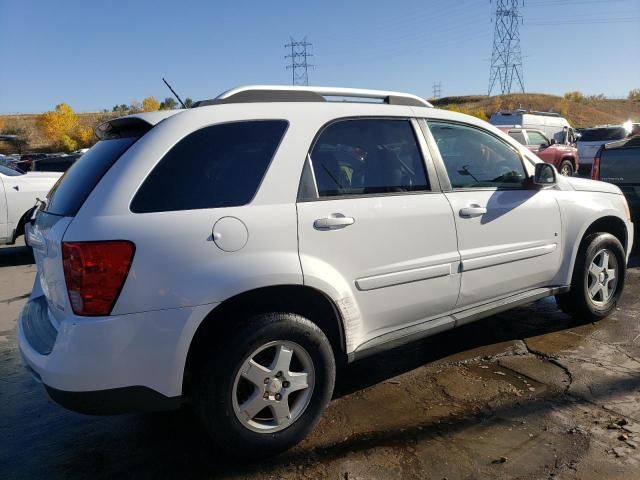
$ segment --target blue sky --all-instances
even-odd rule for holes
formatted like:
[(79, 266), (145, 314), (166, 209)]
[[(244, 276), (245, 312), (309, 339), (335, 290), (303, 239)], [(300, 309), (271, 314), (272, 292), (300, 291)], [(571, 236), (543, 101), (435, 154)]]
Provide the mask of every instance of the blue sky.
[[(424, 0), (398, 0), (383, 3), (372, 0), (273, 1), (167, 1), (163, 0), (91, 1), (0, 0), (0, 44), (2, 52), (0, 79), (0, 113), (46, 111), (64, 100), (78, 111), (93, 111), (152, 95), (159, 99), (170, 95), (160, 80), (164, 75), (183, 97), (210, 98), (235, 85), (258, 83), (288, 84), (291, 76), (286, 67), (284, 43), (291, 37), (312, 41), (315, 67), (310, 73), (310, 84), (402, 90), (429, 97), (434, 82), (441, 82), (443, 95), (484, 94), (487, 89), (493, 30), (490, 15), (496, 4), (485, 0), (436, 1)], [(521, 30), (526, 91), (560, 94), (570, 90), (624, 97), (631, 88), (640, 88), (640, 0), (525, 0)]]

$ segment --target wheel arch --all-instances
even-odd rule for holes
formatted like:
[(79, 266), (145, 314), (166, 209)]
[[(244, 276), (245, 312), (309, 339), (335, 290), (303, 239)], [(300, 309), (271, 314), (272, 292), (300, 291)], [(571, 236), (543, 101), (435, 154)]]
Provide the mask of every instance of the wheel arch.
[(340, 310), (334, 301), (326, 294), (312, 287), (301, 285), (280, 285), (257, 288), (235, 295), (216, 306), (201, 322), (191, 340), (187, 354), (184, 371), (182, 389), (184, 395), (189, 393), (191, 380), (197, 376), (199, 369), (203, 364), (203, 357), (210, 348), (215, 348), (215, 344), (237, 324), (229, 320), (235, 318), (246, 321), (253, 315), (271, 312), (282, 312), (299, 314), (313, 322), (325, 333), (331, 344), (337, 362), (346, 360), (346, 343), (343, 320)]
[(590, 235), (598, 232), (609, 233), (615, 236), (621, 243), (625, 251), (628, 252), (628, 236), (626, 224), (621, 217), (611, 214), (607, 214), (592, 220), (584, 225), (575, 243), (572, 248), (571, 264), (569, 269), (568, 284), (572, 282), (574, 267), (579, 250), (585, 239)]

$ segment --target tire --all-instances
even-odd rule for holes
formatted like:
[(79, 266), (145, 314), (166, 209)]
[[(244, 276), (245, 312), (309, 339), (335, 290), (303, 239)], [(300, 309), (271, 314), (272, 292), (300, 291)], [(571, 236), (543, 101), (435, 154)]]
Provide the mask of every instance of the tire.
[[(626, 268), (626, 257), (623, 246), (616, 237), (608, 233), (596, 233), (584, 238), (579, 248), (574, 267), (570, 291), (556, 296), (557, 304), (561, 310), (579, 321), (595, 321), (606, 317), (614, 310), (624, 287)], [(604, 265), (605, 259), (604, 252), (608, 255), (607, 266)], [(614, 270), (614, 278), (611, 278), (610, 270)], [(604, 270), (600, 270), (600, 264), (604, 266)], [(601, 288), (602, 284), (606, 284), (606, 288)]]
[(562, 160), (560, 164), (558, 170), (561, 175), (568, 176), (573, 176), (574, 172), (573, 163), (569, 160)]
[[(194, 403), (197, 413), (211, 438), (220, 449), (236, 458), (255, 460), (280, 453), (299, 443), (314, 427), (331, 398), (335, 380), (335, 361), (330, 343), (324, 333), (313, 323), (298, 315), (286, 313), (260, 314), (252, 318), (213, 348), (194, 388)], [(288, 367), (284, 367), (287, 358), (291, 359)], [(286, 418), (285, 411), (289, 412), (290, 418)], [(276, 420), (276, 413), (282, 417)], [(255, 411), (263, 405), (264, 409)]]

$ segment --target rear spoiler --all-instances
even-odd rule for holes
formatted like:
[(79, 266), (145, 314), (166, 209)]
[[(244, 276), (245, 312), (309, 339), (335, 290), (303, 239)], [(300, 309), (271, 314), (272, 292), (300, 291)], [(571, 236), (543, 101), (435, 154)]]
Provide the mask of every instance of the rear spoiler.
[(95, 134), (99, 140), (105, 140), (117, 138), (138, 137), (142, 136), (150, 130), (157, 124), (169, 117), (180, 112), (182, 110), (164, 110), (162, 111), (148, 112), (122, 117), (114, 118), (100, 124), (94, 129)]

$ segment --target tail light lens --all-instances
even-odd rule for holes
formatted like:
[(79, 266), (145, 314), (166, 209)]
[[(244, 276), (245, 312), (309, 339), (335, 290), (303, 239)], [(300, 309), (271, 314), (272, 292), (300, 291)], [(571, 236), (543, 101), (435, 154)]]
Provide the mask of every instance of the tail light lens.
[(591, 174), (591, 178), (595, 180), (599, 180), (600, 178), (600, 164), (601, 150), (603, 149), (599, 149), (594, 158), (593, 161), (592, 169)]
[(127, 277), (136, 246), (130, 241), (105, 241), (103, 242), (62, 242), (63, 263), (65, 279), (71, 305), (76, 315), (90, 316), (109, 315), (117, 299)]

